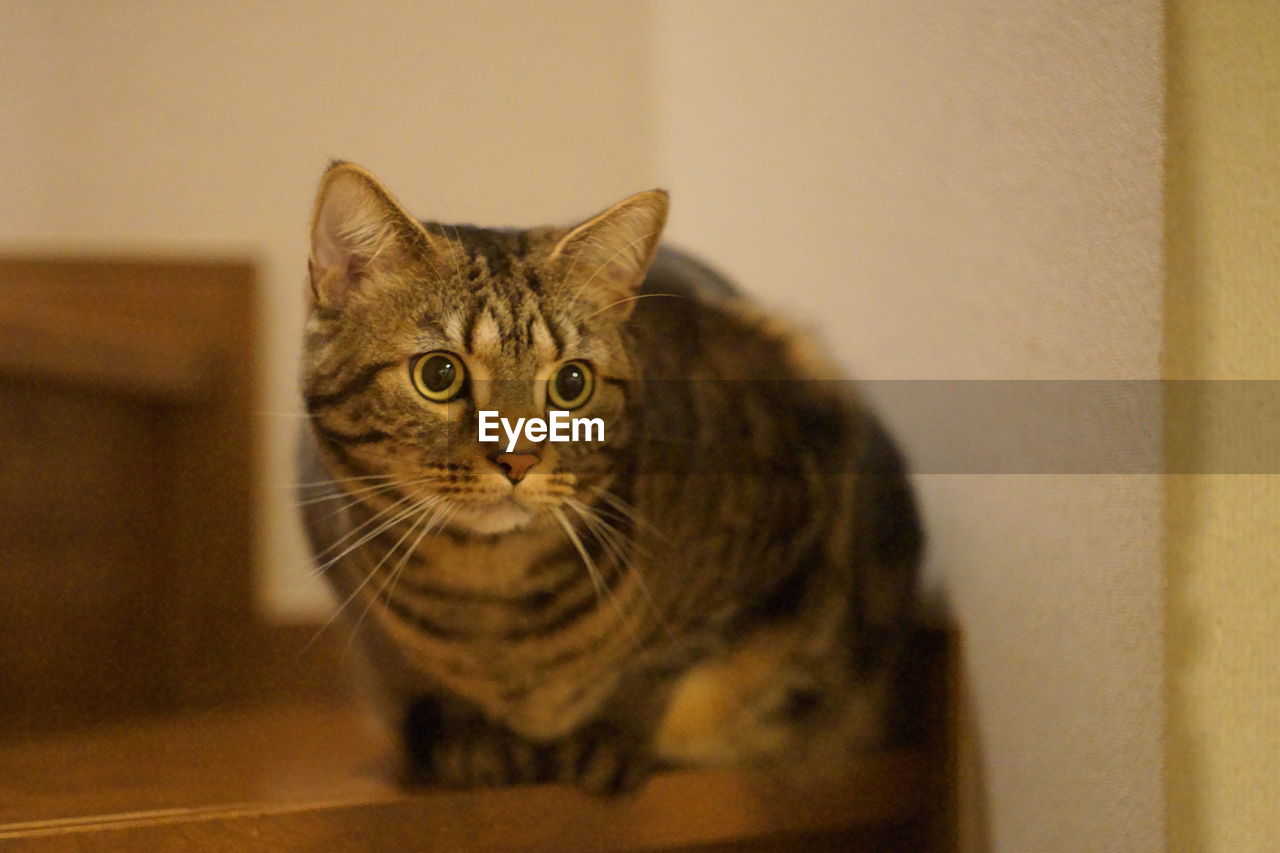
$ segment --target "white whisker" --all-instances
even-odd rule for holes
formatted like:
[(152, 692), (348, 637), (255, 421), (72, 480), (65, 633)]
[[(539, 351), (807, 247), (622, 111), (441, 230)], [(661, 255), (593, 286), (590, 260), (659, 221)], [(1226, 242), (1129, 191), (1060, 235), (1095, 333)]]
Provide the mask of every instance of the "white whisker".
[(358, 498), (352, 503), (347, 504), (344, 508), (348, 507), (378, 494), (390, 491), (403, 485), (420, 484), (429, 478), (419, 478), (414, 480), (404, 481), (385, 482), (352, 490), (333, 491), (326, 494), (306, 498), (295, 502), (295, 506), (299, 507), (364, 495), (364, 498)]
[[(397, 481), (377, 487), (372, 493), (357, 497), (325, 516), (324, 520), (331, 518), (359, 504), (366, 503), (372, 498), (400, 488), (410, 491), (415, 487), (431, 482), (436, 477), (429, 475), (424, 477), (403, 481)], [(340, 500), (346, 496), (340, 495), (334, 496)], [(353, 492), (347, 495), (357, 494)]]
[(302, 482), (275, 486), (279, 490), (287, 490), (292, 491), (302, 488), (316, 488), (325, 486), (336, 485), (348, 482), (359, 481), (392, 479), (396, 475), (388, 474), (378, 474), (374, 475), (368, 475), (356, 476), (325, 480)]
[(652, 532), (656, 532), (656, 528), (641, 516), (639, 512), (621, 498), (604, 488), (597, 486), (588, 486), (598, 497), (608, 503), (611, 508), (638, 527), (642, 527)]
[(634, 643), (638, 644), (639, 640), (625, 613), (614, 596), (605, 588), (600, 573), (581, 539), (564, 513), (559, 507), (551, 506), (549, 509), (579, 554), (588, 572), (596, 591), (597, 599), (602, 602), (607, 600), (618, 615), (619, 621), (632, 637)]
[(394, 594), (395, 583), (407, 562), (409, 555), (417, 550), (426, 535), (435, 531), (442, 530), (457, 509), (453, 506), (443, 503), (424, 527), (411, 549), (407, 552), (391, 575), (391, 586), (388, 592), (388, 597)]
[[(364, 578), (341, 603), (321, 627), (317, 631), (304, 649), (314, 643), (323, 632), (328, 629), (373, 577), (390, 554), (399, 544), (395, 546), (368, 572)], [(345, 556), (365, 542), (397, 523), (417, 513), (427, 502), (440, 499), (433, 497), (428, 497), (419, 501), (396, 517), (332, 560), (327, 564), (329, 565)], [(408, 534), (404, 534), (400, 541), (404, 541)]]
[(617, 300), (601, 308), (589, 315), (586, 319), (589, 320), (601, 313), (619, 305), (642, 299), (659, 297), (682, 298), (688, 298), (680, 294), (660, 293), (646, 293), (632, 296)]
[[(413, 496), (405, 496), (372, 516), (327, 547), (314, 555), (317, 560), (335, 549), (349, 539), (385, 516), (396, 511), (399, 506), (414, 501)], [(320, 574), (337, 560), (379, 533), (386, 527), (381, 527), (345, 550), (336, 557), (319, 565), (313, 570), (312, 574)]]
[(640, 561), (635, 559), (639, 550), (634, 540), (628, 541), (621, 532), (611, 526), (590, 507), (575, 499), (566, 499), (566, 504), (580, 517), (600, 543), (613, 554), (620, 564), (633, 574), (643, 594), (646, 598), (659, 622), (665, 630), (670, 631), (670, 627), (661, 608), (644, 578)]
[(407, 548), (392, 570), (383, 581), (376, 594), (370, 597), (350, 632), (347, 648), (349, 650), (357, 635), (360, 627), (375, 602), (379, 600), (386, 591), (390, 582), (398, 576), (412, 554), (416, 551), (425, 535), (430, 531), (433, 522), (448, 512), (447, 505), (441, 507), (442, 499), (436, 499), (421, 509), (421, 513), (408, 527), (405, 534), (392, 546), (370, 573), (370, 578), (414, 532), (422, 524), (421, 533), (411, 546)]

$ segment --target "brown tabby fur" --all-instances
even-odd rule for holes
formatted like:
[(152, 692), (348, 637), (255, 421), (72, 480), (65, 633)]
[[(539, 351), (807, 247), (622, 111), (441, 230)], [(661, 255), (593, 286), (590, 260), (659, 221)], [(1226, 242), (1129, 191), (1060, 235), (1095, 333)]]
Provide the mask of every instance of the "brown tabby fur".
[[(304, 514), (318, 559), (369, 653), (387, 717), (400, 728), (417, 779), (459, 785), (563, 780), (605, 792), (633, 786), (655, 765), (763, 762), (831, 756), (882, 737), (888, 692), (912, 614), (921, 538), (913, 500), (894, 445), (842, 382), (825, 382), (797, 338), (760, 315), (720, 277), (686, 256), (657, 246), (668, 208), (665, 192), (641, 192), (577, 227), (511, 231), (417, 223), (364, 169), (336, 162), (324, 176), (316, 204), (302, 385), (310, 416), (301, 451), (308, 500)], [(575, 415), (604, 418), (606, 442), (520, 444), (541, 458), (514, 487), (477, 436), (477, 408), (498, 409), (507, 418), (545, 415), (547, 377), (569, 358), (587, 361), (598, 378), (593, 396)], [(468, 367), (468, 391), (451, 403), (432, 403), (414, 391), (408, 367), (412, 356), (434, 350), (455, 352)]]

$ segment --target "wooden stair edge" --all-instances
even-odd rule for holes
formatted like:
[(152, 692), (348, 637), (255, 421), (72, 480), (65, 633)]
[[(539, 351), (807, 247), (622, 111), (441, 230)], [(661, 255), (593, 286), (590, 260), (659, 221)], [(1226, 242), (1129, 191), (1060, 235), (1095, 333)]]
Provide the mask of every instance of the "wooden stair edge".
[(355, 841), (376, 839), (379, 848), (412, 849), (429, 839), (433, 848), (452, 850), (521, 849), (671, 849), (797, 834), (812, 835), (929, 819), (939, 802), (931, 787), (931, 757), (922, 751), (902, 750), (857, 756), (840, 778), (801, 784), (784, 772), (763, 770), (684, 770), (659, 773), (635, 794), (612, 798), (599, 797), (562, 784), (461, 791), (434, 790), (402, 791), (393, 789), (368, 796), (288, 802), (249, 802), (0, 824), (0, 841), (20, 844), (16, 849), (81, 849), (89, 841), (115, 849), (211, 848), (233, 844), (239, 849), (341, 849)]

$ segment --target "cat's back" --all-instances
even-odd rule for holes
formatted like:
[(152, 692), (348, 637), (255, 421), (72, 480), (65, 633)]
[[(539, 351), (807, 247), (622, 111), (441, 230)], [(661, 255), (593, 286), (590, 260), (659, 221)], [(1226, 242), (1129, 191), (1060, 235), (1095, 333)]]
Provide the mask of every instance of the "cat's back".
[[(800, 332), (762, 306), (716, 269), (685, 251), (663, 246), (657, 253), (640, 290), (635, 311), (627, 325), (646, 380), (715, 380), (775, 383), (790, 380), (835, 379), (840, 372), (819, 355), (811, 336)], [(783, 390), (775, 384), (758, 386), (756, 390), (774, 392)]]
[(742, 294), (737, 287), (718, 271), (687, 252), (664, 245), (658, 251), (640, 291), (642, 295), (670, 293), (704, 302), (719, 301), (741, 298)]

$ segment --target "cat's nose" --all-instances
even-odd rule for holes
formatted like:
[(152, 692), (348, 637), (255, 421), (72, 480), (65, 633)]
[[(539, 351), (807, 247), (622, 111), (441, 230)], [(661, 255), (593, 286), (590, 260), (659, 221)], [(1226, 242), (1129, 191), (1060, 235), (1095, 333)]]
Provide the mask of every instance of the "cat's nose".
[(514, 484), (519, 483), (530, 469), (540, 461), (540, 457), (533, 453), (501, 453), (491, 457), (495, 464), (503, 470), (509, 480)]

